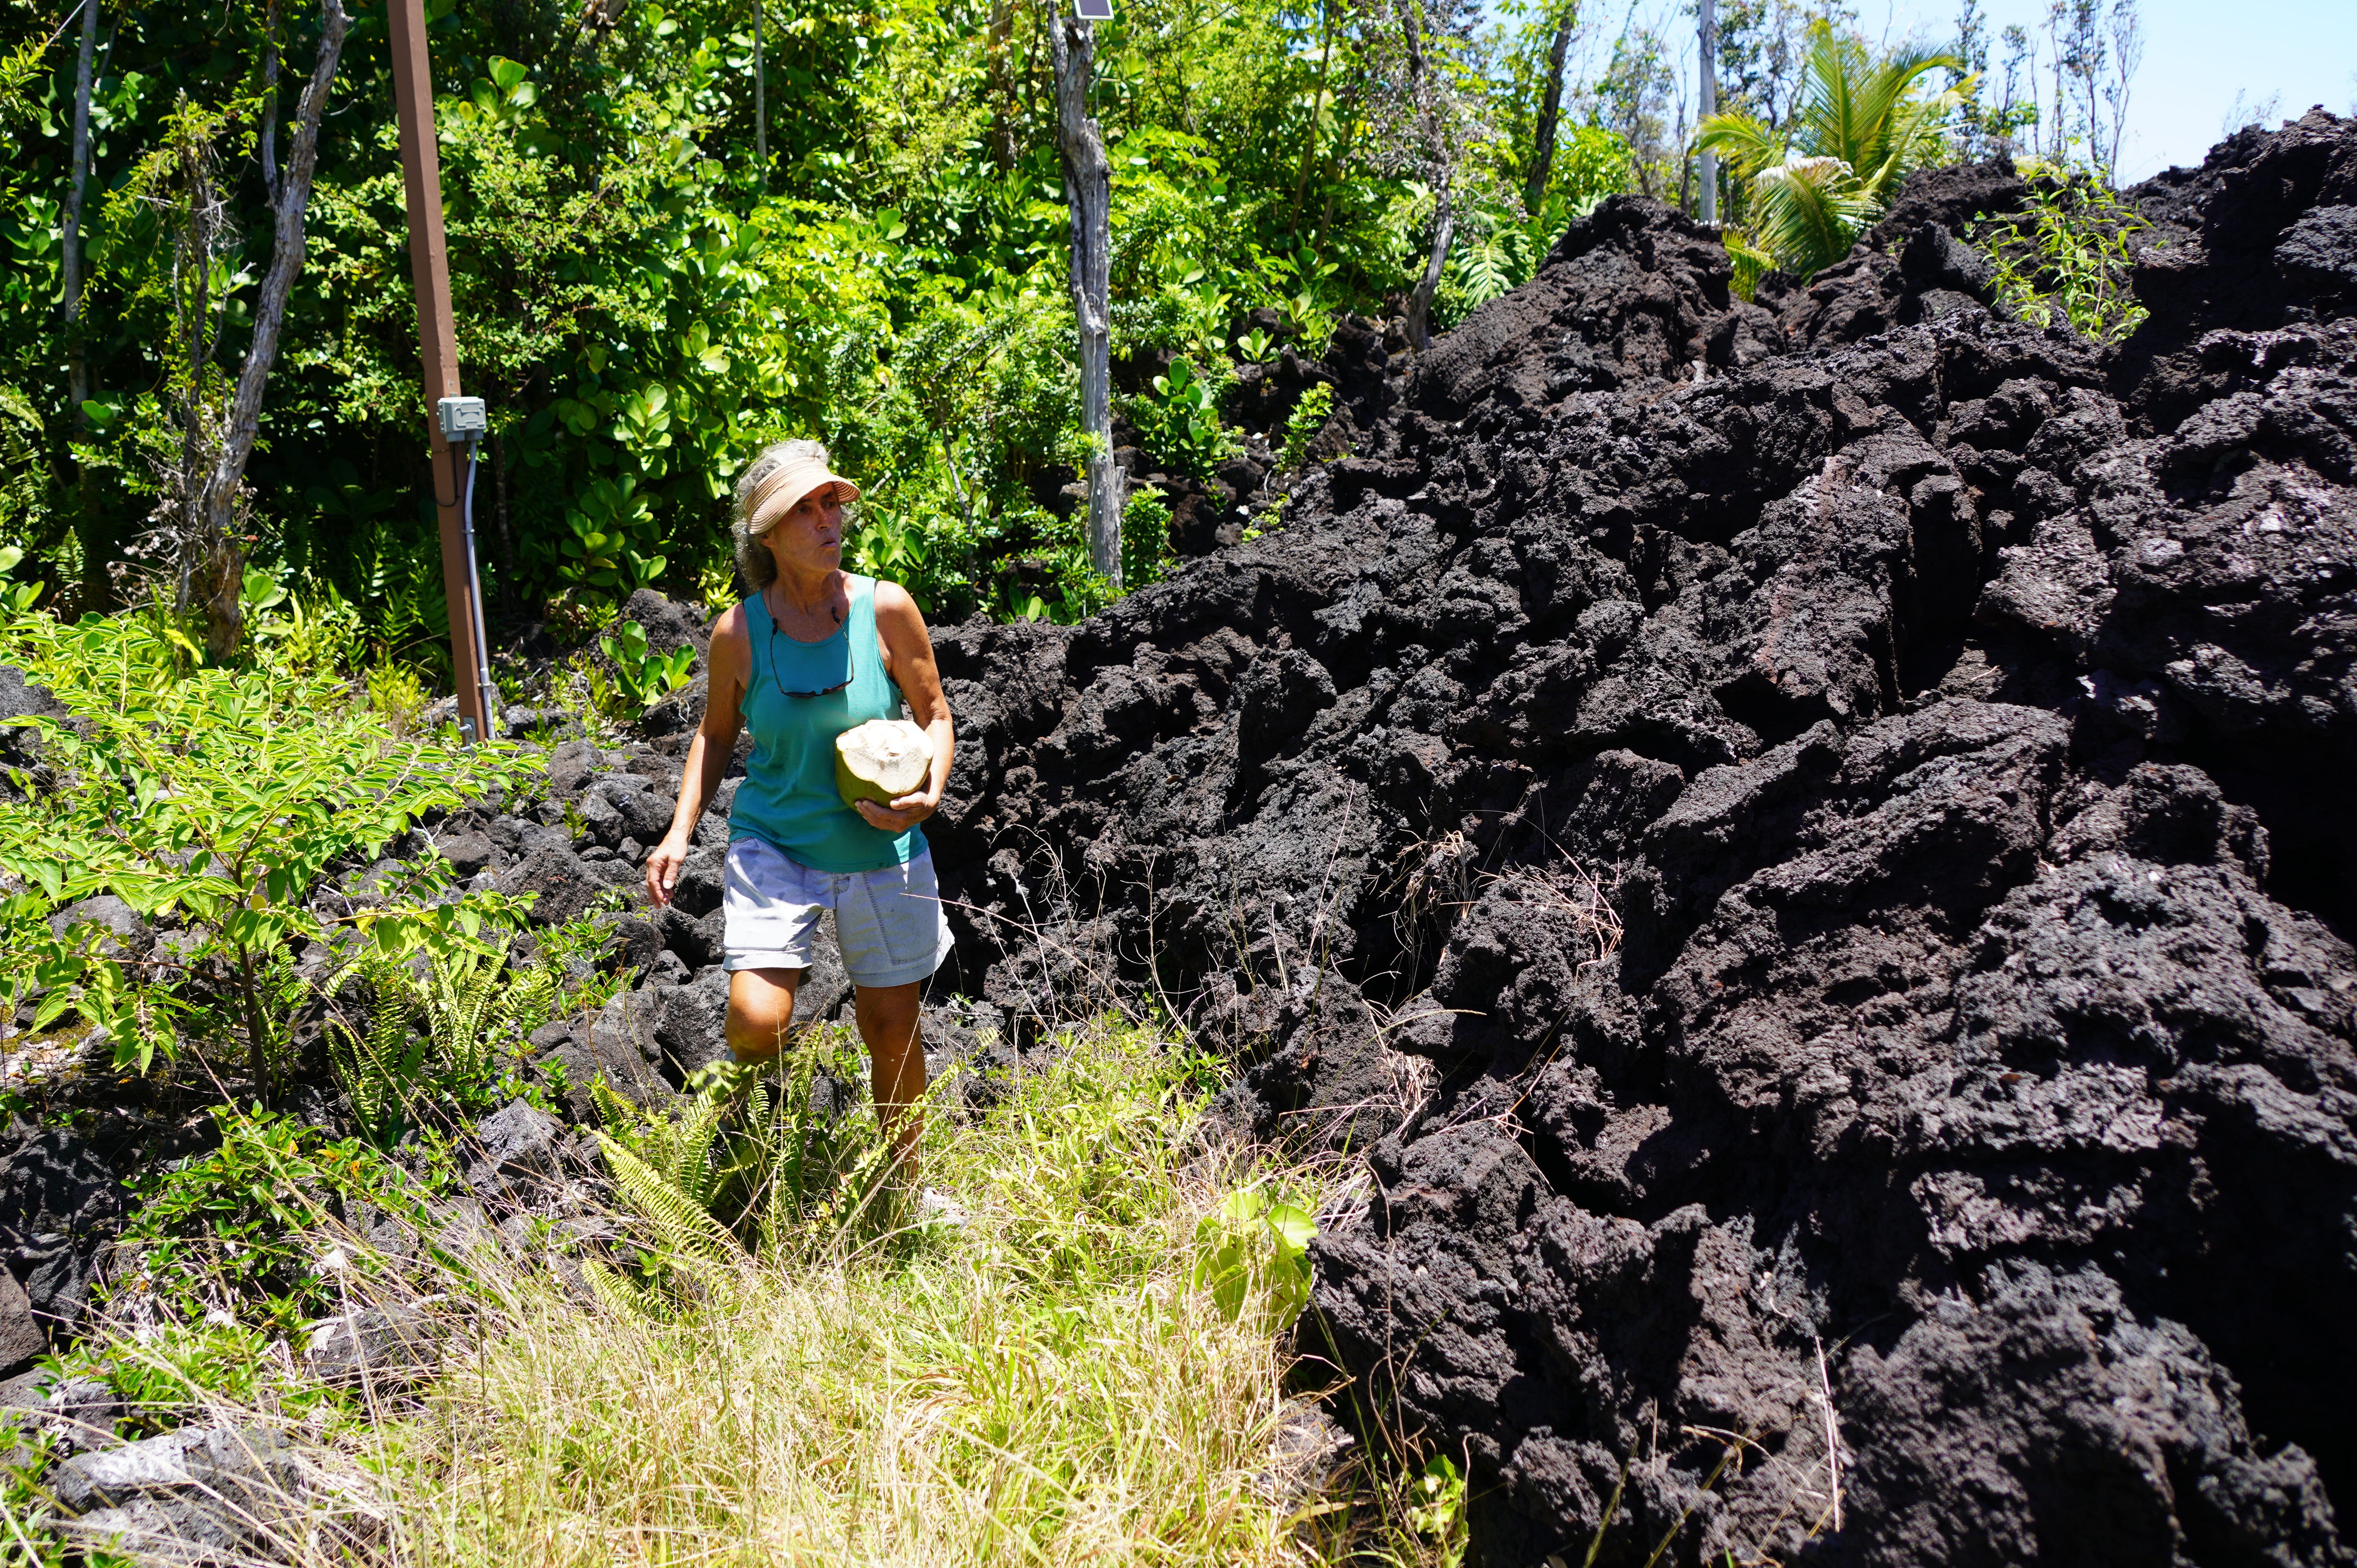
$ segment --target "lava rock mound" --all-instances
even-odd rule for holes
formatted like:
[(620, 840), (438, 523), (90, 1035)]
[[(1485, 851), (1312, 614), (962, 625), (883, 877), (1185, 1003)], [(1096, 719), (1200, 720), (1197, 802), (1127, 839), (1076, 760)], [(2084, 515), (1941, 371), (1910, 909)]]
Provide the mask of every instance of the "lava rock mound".
[(2149, 215), (2136, 276), (2152, 318), (2119, 349), (2001, 319), (1964, 229), (2023, 189), (2002, 165), (1924, 177), (1841, 268), (1739, 301), (1714, 237), (1655, 203), (1618, 197), (1571, 230), (1530, 285), (1483, 308), (1406, 373), (1337, 400), (1351, 454), (1297, 479), (1284, 525), (1071, 628), (966, 626), (938, 639), (965, 744), (933, 842), (959, 934), (959, 983), (1019, 1021), (1074, 985), (1159, 992), (1238, 1059), (1221, 1112), (1235, 1126), (1366, 1154), (1372, 1179), (1323, 1219), (1306, 1338), (1351, 1372), (1355, 1419), (1469, 1466), (1474, 1555), (1486, 1564), (1686, 1563), (2347, 1563), (2357, 1509), (2357, 843), (2347, 808), (2357, 753), (2357, 124), (2319, 113), (2126, 194)]

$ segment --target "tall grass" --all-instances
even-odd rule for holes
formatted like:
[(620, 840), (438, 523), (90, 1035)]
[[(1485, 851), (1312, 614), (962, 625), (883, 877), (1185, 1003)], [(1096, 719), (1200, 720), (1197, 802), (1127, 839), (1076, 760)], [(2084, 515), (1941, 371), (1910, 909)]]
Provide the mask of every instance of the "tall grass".
[(971, 1217), (965, 1226), (856, 1245), (849, 1231), (742, 1264), (663, 1311), (587, 1307), (553, 1283), (512, 1282), (496, 1294), (477, 1348), (447, 1368), (421, 1411), (378, 1428), (373, 1462), (400, 1498), (395, 1552), (413, 1561), (488, 1565), (653, 1563), (1002, 1564), (1287, 1563), (1337, 1560), (1354, 1510), (1274, 1473), (1286, 1370), (1265, 1289), (1232, 1321), (1199, 1277), (1205, 1236), (1240, 1181), (1278, 1182), (1296, 1201), (1316, 1197), (1311, 1177), (1235, 1171), (1189, 1151), (1195, 1094), (1187, 1064), (1140, 1031), (1102, 1026), (1078, 1032), (1049, 1068), (1010, 1082), (998, 1104), (965, 1127), (931, 1118), (926, 1181), (952, 1190)]

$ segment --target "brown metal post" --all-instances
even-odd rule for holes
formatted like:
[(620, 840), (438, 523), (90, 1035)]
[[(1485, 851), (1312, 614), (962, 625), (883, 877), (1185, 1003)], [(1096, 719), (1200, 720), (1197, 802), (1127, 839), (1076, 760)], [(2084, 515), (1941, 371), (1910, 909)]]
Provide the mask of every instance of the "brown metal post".
[(488, 716), (483, 710), (476, 638), (478, 587), (468, 557), (460, 509), (463, 471), (454, 473), (450, 452), (434, 413), (441, 399), (460, 394), (447, 259), (430, 70), (422, 0), (388, 0), (396, 104), (409, 224), (409, 244), (423, 363), (423, 381), (457, 703), (461, 719), (478, 737), (489, 736)]

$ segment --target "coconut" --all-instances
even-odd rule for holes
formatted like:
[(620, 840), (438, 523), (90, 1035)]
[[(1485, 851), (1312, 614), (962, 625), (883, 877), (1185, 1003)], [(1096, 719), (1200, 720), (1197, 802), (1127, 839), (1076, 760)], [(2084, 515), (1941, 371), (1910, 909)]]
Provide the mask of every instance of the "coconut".
[(920, 791), (928, 780), (933, 753), (926, 732), (908, 720), (877, 719), (866, 722), (837, 736), (835, 774), (839, 793), (849, 806), (866, 799), (887, 808), (897, 798)]

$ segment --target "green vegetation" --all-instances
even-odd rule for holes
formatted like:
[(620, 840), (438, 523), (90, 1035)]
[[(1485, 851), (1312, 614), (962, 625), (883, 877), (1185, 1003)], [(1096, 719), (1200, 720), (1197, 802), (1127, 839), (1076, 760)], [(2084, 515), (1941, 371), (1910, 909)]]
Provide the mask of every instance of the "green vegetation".
[(1906, 47), (1878, 57), (1861, 41), (1821, 22), (1811, 29), (1797, 113), (1779, 125), (1741, 111), (1714, 116), (1700, 127), (1697, 145), (1724, 154), (1740, 185), (1728, 216), (1727, 245), (1738, 262), (1738, 290), (1746, 294), (1764, 263), (1806, 277), (1846, 254), (1859, 231), (1878, 216), (1908, 173), (1946, 159), (1945, 130), (1968, 96), (1963, 86), (1934, 92), (1921, 90), (1922, 79), (1958, 61), (1945, 52)]
[[(401, 1559), (461, 1563), (663, 1562), (920, 1563), (1449, 1563), (1462, 1560), (1462, 1480), (1446, 1461), (1394, 1484), (1358, 1462), (1286, 1472), (1278, 1436), (1289, 1368), (1272, 1334), (1301, 1311), (1305, 1243), (1330, 1175), (1232, 1163), (1197, 1139), (1207, 1069), (1146, 1027), (1104, 1020), (1071, 1030), (1040, 1065), (995, 1081), (990, 1107), (960, 1122), (943, 1101), (929, 1116), (925, 1179), (955, 1194), (964, 1222), (908, 1228), (870, 1181), (885, 1146), (870, 1103), (838, 1098), (862, 1064), (844, 1031), (813, 1032), (767, 1080), (720, 1071), (676, 1121), (608, 1102), (626, 1242), (576, 1251), (605, 1307), (589, 1310), (555, 1273), (449, 1220), (449, 1155), (428, 1141), (396, 1164), (362, 1142), (336, 1142), (283, 1118), (222, 1110), (221, 1150), (158, 1174), (112, 1307), (150, 1326), (74, 1351), (67, 1369), (102, 1375), (132, 1402), (126, 1435), (166, 1430), (200, 1415), (295, 1423), (352, 1506), (380, 1516)], [(463, 1329), (468, 1348), (413, 1391), (322, 1384), (301, 1370), (306, 1319), (349, 1303), (425, 1311)], [(410, 1257), (388, 1255), (361, 1232), (390, 1218), (422, 1240)], [(46, 1540), (33, 1506), (17, 1521), (36, 1552)], [(327, 1562), (325, 1535), (285, 1560)]]
[[(0, 900), (0, 999), (10, 1010), (38, 993), (37, 1031), (71, 1010), (109, 1035), (118, 1064), (141, 1068), (177, 1053), (184, 1036), (242, 1042), (251, 1091), (268, 1099), (280, 1078), (287, 1015), (320, 978), (297, 972), (297, 950), (316, 947), (329, 971), (355, 936), (361, 950), (397, 957), (424, 950), (445, 954), (478, 943), (487, 925), (512, 918), (509, 901), (488, 891), (447, 900), (430, 856), (414, 871), (390, 869), (364, 900), (317, 898), (328, 865), (371, 862), (425, 813), (515, 788), (536, 765), (500, 746), (459, 748), (447, 737), (400, 739), (379, 703), (361, 703), (336, 662), (358, 652), (326, 634), (339, 619), (289, 600), (253, 603), (253, 656), (236, 666), (207, 665), (188, 629), (159, 607), (63, 626), (45, 615), (21, 615), (0, 628), (0, 658), (48, 688), (68, 716), (17, 721), (38, 734), (48, 784), (18, 770), (0, 805), (0, 868), (13, 886)], [(63, 923), (63, 911), (102, 894), (167, 929), (149, 952), (132, 954), (102, 923)]]
[[(492, 409), (476, 507), (493, 609), (569, 621), (645, 584), (699, 598), (723, 551), (726, 486), (762, 440), (818, 434), (867, 486), (851, 559), (903, 579), (931, 614), (1079, 615), (1096, 605), (1059, 489), (1078, 464), (1073, 348), (1046, 42), (1036, 7), (909, 5), (775, 17), (763, 48), (767, 124), (755, 125), (751, 8), (737, 0), (614, 6), (587, 20), (549, 7), (490, 8), (427, 5), (462, 380)], [(1555, 13), (1509, 17), (1487, 32), (1434, 9), (1423, 47), (1444, 96), (1438, 145), (1407, 123), (1392, 90), (1401, 25), (1389, 9), (1154, 0), (1101, 29), (1097, 104), (1114, 171), (1113, 295), (1120, 410), (1170, 472), (1200, 472), (1237, 440), (1219, 403), (1246, 348), (1236, 324), (1254, 306), (1278, 311), (1284, 340), (1314, 356), (1344, 312), (1377, 313), (1421, 271), (1444, 185), (1459, 221), (1435, 309), (1442, 325), (1523, 278), (1572, 215), (1639, 178), (1605, 100), (1566, 111), (1536, 189), (1530, 168)], [(0, 437), (11, 456), (0, 539), (69, 610), (113, 607), (174, 486), (193, 416), (217, 408), (249, 338), (274, 232), (266, 209), (320, 20), (301, 5), (102, 7), (91, 92), (89, 196), (71, 235), (77, 38), (34, 0), (13, 0), (0, 16), (21, 156), (0, 179), (0, 220), (14, 263), (0, 288)], [(419, 468), (416, 356), (383, 12), (360, 11), (331, 83), (304, 256), (266, 397), (232, 551), (310, 602), (350, 605), (385, 654), (447, 680), (431, 491), (460, 481)], [(1162, 351), (1184, 356), (1160, 390), (1135, 368)], [(76, 306), (59, 314), (70, 251)]]
[(1999, 305), (2032, 326), (2065, 325), (2099, 341), (2115, 342), (2132, 333), (2149, 313), (2134, 296), (2128, 285), (2133, 263), (2128, 240), (2149, 225), (2121, 205), (2110, 190), (2085, 177), (2072, 177), (2067, 170), (2032, 165), (2023, 171), (2032, 177), (2029, 199), (2021, 214), (1976, 223), (1973, 238), (1996, 263)]

